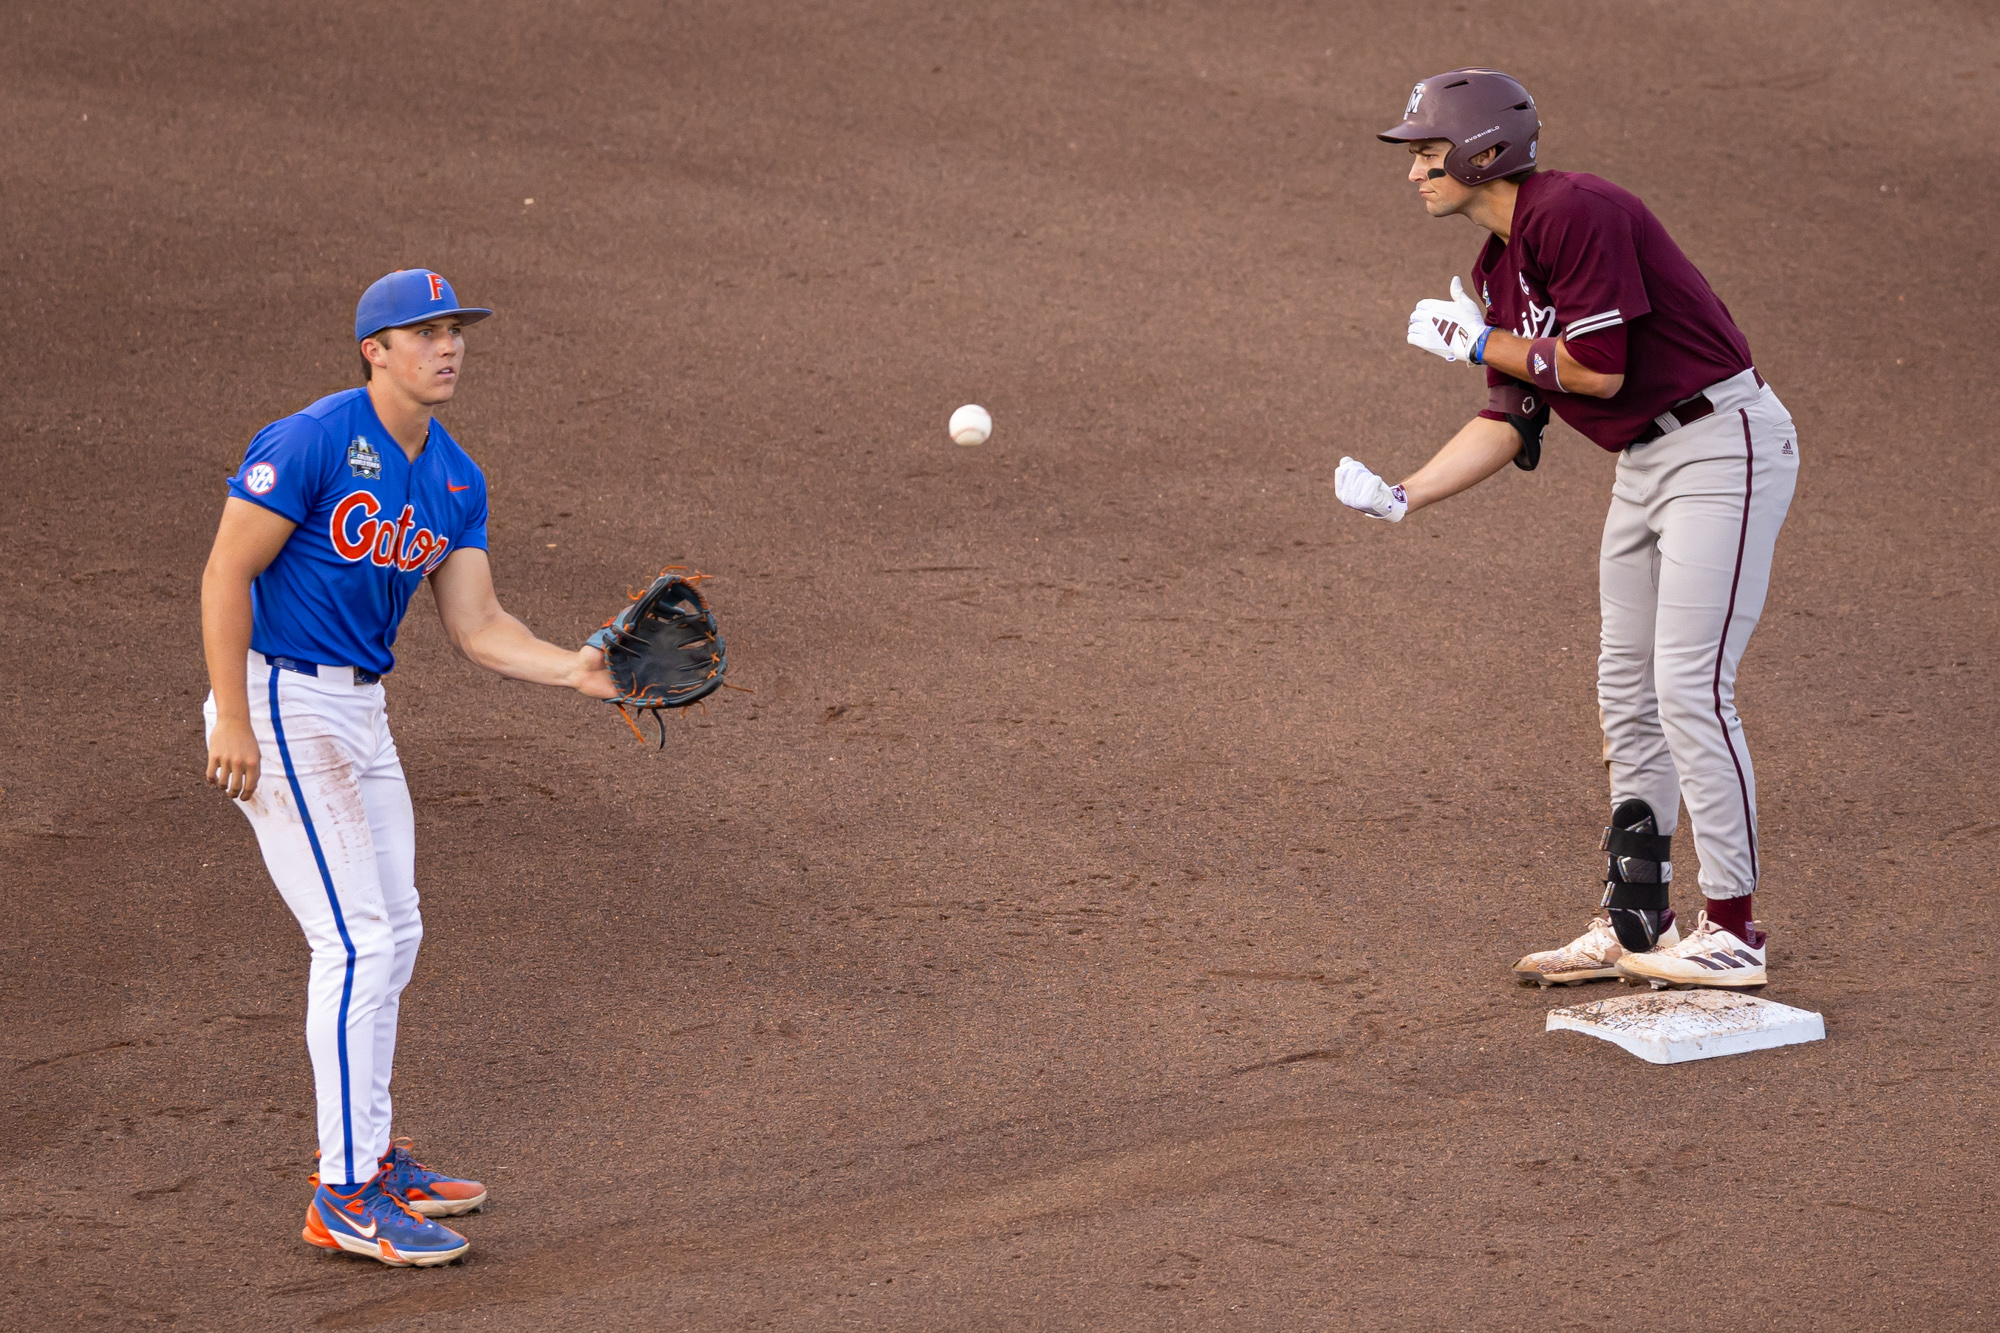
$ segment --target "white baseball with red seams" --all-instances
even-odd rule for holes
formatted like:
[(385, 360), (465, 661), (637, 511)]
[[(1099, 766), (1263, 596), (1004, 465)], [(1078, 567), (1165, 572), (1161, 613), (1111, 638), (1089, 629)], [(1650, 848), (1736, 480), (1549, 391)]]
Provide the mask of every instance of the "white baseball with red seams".
[(984, 443), (990, 438), (993, 424), (991, 416), (986, 409), (977, 404), (966, 404), (954, 411), (948, 423), (948, 433), (954, 442), (962, 446), (976, 446)]

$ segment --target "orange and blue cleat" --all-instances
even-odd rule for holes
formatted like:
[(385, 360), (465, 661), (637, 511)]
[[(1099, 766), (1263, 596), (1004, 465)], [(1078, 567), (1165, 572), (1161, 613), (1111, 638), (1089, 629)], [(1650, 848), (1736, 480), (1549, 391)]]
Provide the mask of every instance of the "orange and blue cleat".
[[(384, 1188), (421, 1214), (432, 1217), (461, 1215), (481, 1207), (487, 1198), (487, 1190), (480, 1182), (450, 1177), (415, 1161), (409, 1151), (411, 1140), (405, 1136), (391, 1140), (391, 1149), (378, 1160)], [(308, 1178), (317, 1187), (322, 1181), (316, 1169)]]
[(362, 1255), (392, 1266), (428, 1266), (446, 1263), (461, 1257), (470, 1247), (464, 1236), (416, 1212), (383, 1188), (386, 1170), (363, 1185), (344, 1192), (323, 1183), (317, 1187), (307, 1215), (302, 1237), (314, 1246)]
[(391, 1150), (381, 1159), (383, 1188), (403, 1201), (416, 1212), (432, 1218), (454, 1216), (470, 1212), (482, 1206), (488, 1193), (481, 1182), (451, 1177), (417, 1162), (409, 1152), (410, 1139), (400, 1138), (391, 1141)]

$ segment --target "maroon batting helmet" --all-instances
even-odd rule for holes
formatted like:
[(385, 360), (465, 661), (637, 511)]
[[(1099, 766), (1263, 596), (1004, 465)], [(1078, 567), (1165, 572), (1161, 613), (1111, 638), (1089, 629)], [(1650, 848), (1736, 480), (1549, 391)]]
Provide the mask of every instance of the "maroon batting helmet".
[[(1377, 136), (1385, 142), (1449, 141), (1452, 145), (1443, 169), (1462, 184), (1471, 185), (1533, 169), (1540, 122), (1532, 97), (1517, 80), (1499, 71), (1470, 67), (1436, 75), (1415, 85), (1401, 124)], [(1501, 150), (1491, 163), (1475, 168), (1469, 159), (1495, 146)]]

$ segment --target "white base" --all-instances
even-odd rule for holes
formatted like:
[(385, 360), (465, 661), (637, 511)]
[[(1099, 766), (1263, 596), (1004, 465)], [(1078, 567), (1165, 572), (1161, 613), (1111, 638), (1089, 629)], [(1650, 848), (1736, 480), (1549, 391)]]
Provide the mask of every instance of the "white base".
[(1825, 1039), (1823, 1015), (1736, 992), (1709, 989), (1660, 991), (1553, 1010), (1548, 1014), (1545, 1031), (1573, 1030), (1606, 1040), (1649, 1062), (1669, 1064)]

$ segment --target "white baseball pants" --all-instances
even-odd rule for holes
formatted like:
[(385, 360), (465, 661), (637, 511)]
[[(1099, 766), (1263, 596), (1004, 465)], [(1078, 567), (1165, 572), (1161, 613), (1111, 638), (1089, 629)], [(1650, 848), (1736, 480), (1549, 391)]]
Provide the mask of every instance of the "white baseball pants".
[[(262, 772), (252, 800), (239, 803), (255, 831), (268, 871), (312, 949), (305, 1036), (315, 1078), (321, 1177), (329, 1184), (343, 1186), (367, 1182), (389, 1145), (391, 1114), (390, 1086), (401, 992), (409, 980), (422, 933), (414, 875), (413, 813), (402, 767), (388, 727), (382, 684), (356, 685), (350, 668), (322, 668), (319, 678), (272, 667), (254, 651), (247, 668), (252, 722), (262, 750)], [(209, 731), (216, 725), (213, 695), (204, 709)]]
[(1795, 490), (1798, 462), (1797, 430), (1782, 403), (1748, 371), (1707, 390), (1715, 414), (1621, 453), (1600, 553), (1601, 629), (1599, 700), (1612, 804), (1637, 797), (1652, 806), (1661, 835), (1674, 833), (1683, 798), (1691, 820), (1703, 896), (1721, 899), (1752, 893), (1759, 879), (1755, 775), (1733, 699), (1737, 667), (1766, 600), (1775, 543)]

